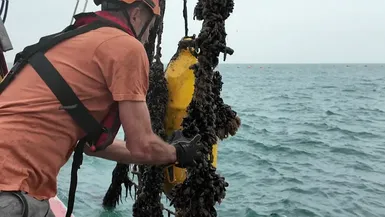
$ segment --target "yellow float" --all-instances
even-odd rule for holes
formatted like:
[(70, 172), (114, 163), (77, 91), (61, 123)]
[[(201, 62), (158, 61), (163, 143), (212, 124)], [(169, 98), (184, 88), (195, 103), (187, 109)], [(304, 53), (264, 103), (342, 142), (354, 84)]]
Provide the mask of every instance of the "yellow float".
[[(180, 46), (181, 43), (192, 40), (192, 37), (183, 37), (180, 42), (177, 51), (171, 59), (165, 71), (165, 77), (167, 81), (167, 85), (169, 97), (168, 102), (165, 121), (165, 130), (168, 136), (170, 136), (174, 130), (182, 129), (181, 123), (187, 114), (187, 109), (193, 97), (195, 77), (194, 71), (189, 67), (198, 62), (198, 61), (194, 53), (194, 49), (191, 47), (184, 48), (183, 46)], [(187, 169), (177, 167), (173, 165), (165, 168), (164, 173), (165, 178), (164, 183), (164, 191), (167, 196), (173, 187), (178, 184), (183, 183), (187, 176)], [(217, 167), (217, 144), (214, 144), (212, 152), (213, 158), (212, 166)]]

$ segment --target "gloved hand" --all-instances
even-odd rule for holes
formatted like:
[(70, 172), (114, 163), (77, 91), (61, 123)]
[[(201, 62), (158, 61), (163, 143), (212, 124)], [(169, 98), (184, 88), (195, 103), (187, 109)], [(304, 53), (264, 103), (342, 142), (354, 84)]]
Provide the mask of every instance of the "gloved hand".
[(169, 144), (173, 145), (176, 149), (176, 153), (177, 161), (175, 164), (175, 166), (183, 168), (194, 166), (196, 164), (195, 160), (199, 157), (200, 157), (200, 144), (199, 144), (201, 137), (199, 134), (192, 138), (192, 139), (184, 137), (181, 130), (176, 130), (178, 131), (174, 131), (174, 132), (169, 140)]

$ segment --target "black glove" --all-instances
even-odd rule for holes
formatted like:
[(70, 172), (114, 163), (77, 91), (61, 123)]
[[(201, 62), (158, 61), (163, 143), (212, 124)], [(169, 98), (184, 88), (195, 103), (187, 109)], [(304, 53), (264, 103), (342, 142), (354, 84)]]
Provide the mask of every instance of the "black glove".
[(184, 137), (182, 133), (182, 131), (178, 130), (179, 131), (175, 131), (169, 140), (169, 143), (175, 147), (176, 151), (177, 163), (175, 163), (175, 166), (183, 168), (195, 166), (196, 164), (195, 160), (200, 157), (200, 144), (199, 144), (201, 137), (199, 134), (192, 138), (192, 139)]

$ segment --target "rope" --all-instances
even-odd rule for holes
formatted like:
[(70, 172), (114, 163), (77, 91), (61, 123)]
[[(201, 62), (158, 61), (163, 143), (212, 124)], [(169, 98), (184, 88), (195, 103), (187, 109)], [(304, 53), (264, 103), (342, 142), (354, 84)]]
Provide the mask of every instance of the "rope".
[[(74, 17), (76, 13), (77, 9), (79, 5), (80, 0), (77, 0), (73, 13), (72, 17), (71, 18), (70, 25), (73, 23)], [(88, 0), (85, 0), (84, 6), (83, 8), (83, 12), (85, 12), (87, 8), (88, 2)]]
[(80, 0), (77, 0), (73, 13), (73, 14), (71, 18), (70, 25), (73, 23), (74, 17), (74, 16), (76, 13)]
[[(6, 0), (2, 0), (0, 11), (0, 15), (3, 13), (4, 7)], [(4, 23), (4, 20), (3, 21)]]
[(5, 9), (4, 14), (2, 20), (3, 23), (5, 23), (7, 17), (9, 4), (9, 0), (2, 0), (2, 2), (0, 10), (0, 15), (3, 14), (4, 5), (5, 3)]
[(161, 62), (160, 58), (162, 57), (161, 50), (162, 49), (161, 46), (163, 30), (164, 25), (163, 20), (165, 8), (165, 2), (166, 1), (162, 0), (160, 2), (161, 13), (161, 17), (159, 19), (159, 26), (157, 30), (157, 42), (156, 53), (155, 58), (158, 63)]
[(188, 34), (188, 26), (187, 11), (187, 0), (184, 0), (183, 13), (184, 20), (185, 24), (185, 35), (187, 38)]

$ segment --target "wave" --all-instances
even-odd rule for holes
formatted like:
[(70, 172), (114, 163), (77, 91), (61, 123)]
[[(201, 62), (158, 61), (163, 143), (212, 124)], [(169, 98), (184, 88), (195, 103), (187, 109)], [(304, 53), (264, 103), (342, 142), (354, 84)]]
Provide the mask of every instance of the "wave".
[(330, 150), (330, 152), (335, 153), (339, 153), (345, 155), (347, 155), (356, 156), (369, 158), (367, 157), (373, 157), (373, 156), (361, 150), (356, 150), (355, 148), (347, 147), (331, 147)]
[(347, 135), (355, 137), (368, 138), (376, 138), (381, 137), (378, 135), (370, 132), (362, 131), (357, 132), (345, 129), (343, 129), (339, 127), (328, 127), (330, 128), (325, 131), (332, 132), (338, 132)]
[(337, 113), (333, 112), (329, 110), (327, 110), (326, 113), (326, 115), (340, 115)]

